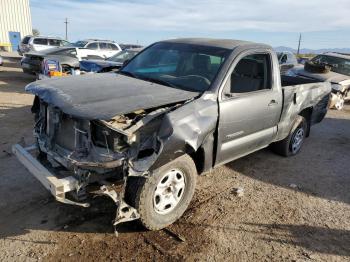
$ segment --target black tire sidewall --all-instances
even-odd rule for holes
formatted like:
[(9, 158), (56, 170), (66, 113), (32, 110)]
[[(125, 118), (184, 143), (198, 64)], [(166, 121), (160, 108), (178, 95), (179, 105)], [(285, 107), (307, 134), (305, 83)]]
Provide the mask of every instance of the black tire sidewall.
[[(171, 224), (177, 220), (184, 213), (188, 206), (193, 196), (196, 184), (196, 175), (197, 177), (195, 166), (192, 160), (189, 156), (185, 155), (154, 171), (151, 177), (145, 181), (141, 190), (139, 200), (137, 206), (138, 211), (140, 215), (141, 221), (146, 228), (153, 230), (157, 230), (165, 227)], [(182, 197), (180, 201), (174, 209), (170, 213), (166, 214), (160, 214), (155, 211), (153, 201), (154, 194), (156, 187), (165, 173), (174, 168), (178, 169), (182, 171), (185, 177), (185, 181), (186, 185), (185, 190)]]

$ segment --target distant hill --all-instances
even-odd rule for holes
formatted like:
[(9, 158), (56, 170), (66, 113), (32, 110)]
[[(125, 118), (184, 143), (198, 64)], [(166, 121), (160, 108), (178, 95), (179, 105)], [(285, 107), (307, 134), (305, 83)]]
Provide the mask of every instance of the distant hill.
[[(350, 53), (350, 48), (338, 48), (320, 49), (310, 49), (304, 48), (300, 50), (301, 55), (302, 54), (319, 54), (327, 52), (333, 52), (346, 53)], [(275, 47), (274, 50), (278, 52), (285, 51), (289, 51), (295, 53), (297, 53), (297, 50), (292, 48), (283, 46), (278, 46), (280, 47)]]

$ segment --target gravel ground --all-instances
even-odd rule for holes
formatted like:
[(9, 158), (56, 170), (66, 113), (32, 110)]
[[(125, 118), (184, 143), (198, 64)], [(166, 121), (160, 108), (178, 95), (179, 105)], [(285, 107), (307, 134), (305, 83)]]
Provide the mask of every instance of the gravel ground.
[[(118, 227), (119, 237), (115, 236), (111, 222), (114, 216), (115, 208), (111, 200), (104, 198), (95, 199), (91, 207), (87, 209), (65, 205), (55, 202), (41, 185), (21, 165), (11, 153), (11, 145), (20, 142), (28, 145), (33, 142), (32, 135), (33, 119), (30, 112), (30, 106), (34, 97), (23, 92), (23, 87), (35, 79), (22, 73), (18, 66), (18, 59), (5, 60), (5, 66), (0, 68), (0, 249), (0, 261), (58, 261), (133, 260), (146, 261), (150, 260), (267, 261), (350, 261), (350, 110), (349, 104), (343, 111), (329, 111), (325, 120), (320, 124), (314, 127), (300, 154), (291, 158), (283, 158), (266, 149), (220, 167), (200, 177), (194, 199), (183, 217), (168, 229), (155, 232), (146, 231), (137, 223), (127, 223)], [(245, 193), (240, 197), (235, 196), (232, 189), (242, 187)]]

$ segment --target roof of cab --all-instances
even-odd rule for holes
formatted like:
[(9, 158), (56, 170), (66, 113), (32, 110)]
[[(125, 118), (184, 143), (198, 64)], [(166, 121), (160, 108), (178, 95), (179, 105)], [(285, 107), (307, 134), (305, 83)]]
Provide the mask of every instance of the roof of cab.
[(233, 50), (234, 49), (241, 46), (259, 47), (261, 48), (272, 49), (272, 47), (268, 45), (264, 44), (246, 41), (229, 39), (222, 39), (202, 38), (180, 38), (176, 39), (173, 39), (161, 41), (159, 42), (180, 43), (185, 44), (189, 44), (205, 46), (209, 46), (222, 48), (229, 49)]

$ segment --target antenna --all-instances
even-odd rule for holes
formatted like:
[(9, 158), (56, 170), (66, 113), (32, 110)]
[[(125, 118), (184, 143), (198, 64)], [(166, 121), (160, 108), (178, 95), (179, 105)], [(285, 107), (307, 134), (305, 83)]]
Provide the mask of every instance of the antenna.
[(65, 23), (64, 21), (65, 25), (65, 40), (68, 40), (68, 23), (69, 23), (67, 18), (65, 18)]

